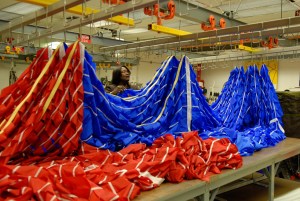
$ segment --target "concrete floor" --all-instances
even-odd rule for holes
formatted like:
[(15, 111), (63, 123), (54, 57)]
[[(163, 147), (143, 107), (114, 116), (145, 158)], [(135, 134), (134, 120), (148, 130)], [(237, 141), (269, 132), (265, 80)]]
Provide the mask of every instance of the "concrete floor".
[[(221, 194), (219, 194), (215, 200), (216, 201), (267, 201), (268, 199), (268, 187), (262, 185), (252, 184)], [(300, 182), (285, 179), (279, 178), (275, 178), (275, 201), (300, 201)], [(267, 180), (262, 180), (261, 183), (263, 184), (267, 184)]]

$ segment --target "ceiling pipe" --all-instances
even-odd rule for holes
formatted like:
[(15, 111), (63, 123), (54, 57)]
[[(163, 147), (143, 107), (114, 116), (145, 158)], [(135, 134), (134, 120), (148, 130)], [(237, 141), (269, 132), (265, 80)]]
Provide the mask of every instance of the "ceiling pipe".
[[(188, 20), (192, 21), (197, 22), (200, 24), (204, 22), (207, 22), (210, 15), (214, 15), (216, 19), (218, 22), (220, 18), (224, 18), (228, 27), (236, 26), (245, 24), (244, 22), (231, 18), (229, 18), (229, 16), (215, 12), (199, 6), (194, 4), (197, 3), (192, 1), (186, 0), (174, 0), (176, 7), (175, 16)], [(193, 7), (192, 9), (188, 7)], [(189, 5), (193, 5), (194, 6), (189, 6)]]
[[(271, 35), (273, 36), (294, 33), (299, 33), (300, 31), (300, 26), (296, 26), (296, 27), (285, 28), (269, 30), (253, 32), (251, 33), (243, 33), (231, 35), (222, 36), (205, 38), (206, 39), (198, 39), (183, 41), (181, 41), (170, 43), (157, 44), (152, 41), (148, 41), (142, 46), (127, 48), (126, 49), (127, 52), (140, 51), (148, 51), (162, 49), (172, 49), (176, 48), (180, 50), (182, 50), (188, 48), (194, 48), (214, 45), (216, 47), (221, 47), (225, 43), (227, 44), (238, 45), (239, 41), (244, 39), (250, 39), (253, 43), (253, 40), (257, 39), (259, 43), (259, 41), (263, 38)], [(119, 45), (122, 46), (129, 46), (133, 43), (125, 45)], [(102, 51), (107, 48), (100, 48), (100, 51)], [(110, 52), (107, 50), (105, 50), (105, 52)], [(110, 49), (109, 47), (106, 49)]]
[[(255, 37), (266, 36), (274, 34), (276, 35), (280, 34), (289, 33), (298, 33), (299, 29), (296, 27), (292, 27), (292, 26), (300, 24), (300, 17), (292, 17), (294, 18), (289, 18), (270, 21), (258, 23), (243, 25), (218, 30), (214, 30), (205, 32), (200, 32), (178, 37), (171, 37), (154, 40), (149, 40), (137, 42), (132, 43), (128, 44), (100, 48), (100, 50), (106, 52), (127, 49), (127, 50), (132, 49), (155, 46), (166, 47), (172, 47), (180, 45), (180, 46), (184, 45), (201, 44), (205, 43), (210, 42), (214, 39), (214, 42), (222, 42), (222, 40), (230, 41), (230, 38), (238, 40), (241, 39), (245, 39)], [(273, 28), (278, 28), (275, 30), (268, 30)], [(220, 38), (220, 36), (224, 36), (224, 39)], [(285, 26), (289, 28), (280, 28)]]
[[(22, 29), (18, 28), (10, 32), (12, 37), (16, 39), (12, 42), (12, 45), (15, 45), (19, 43), (24, 38), (28, 37), (29, 35), (33, 35), (37, 32), (41, 32), (46, 30), (46, 28), (42, 27), (36, 27), (31, 25), (27, 25), (22, 28)], [(44, 41), (51, 42), (56, 41), (73, 42), (77, 40), (78, 40), (79, 34), (74, 32), (68, 31), (67, 31), (63, 33), (52, 34), (51, 39), (49, 38)], [(94, 34), (95, 35), (90, 35), (91, 41), (96, 44), (99, 45), (104, 46), (108, 46), (124, 44), (131, 43), (127, 41), (117, 40), (115, 39), (98, 36)], [(7, 26), (7, 22), (1, 21), (0, 22), (0, 26)], [(4, 35), (3, 33), (2, 37), (5, 38), (6, 36), (9, 37), (9, 35)], [(18, 35), (20, 35), (23, 37), (18, 37)]]
[(206, 63), (216, 62), (218, 61), (237, 60), (244, 60), (253, 59), (255, 60), (260, 59), (263, 57), (273, 58), (276, 57), (280, 58), (289, 55), (300, 54), (300, 46), (296, 46), (294, 47), (289, 47), (269, 49), (255, 54), (252, 54), (248, 52), (238, 52), (233, 54), (223, 55), (214, 56), (198, 58), (191, 59), (189, 60), (191, 64)]

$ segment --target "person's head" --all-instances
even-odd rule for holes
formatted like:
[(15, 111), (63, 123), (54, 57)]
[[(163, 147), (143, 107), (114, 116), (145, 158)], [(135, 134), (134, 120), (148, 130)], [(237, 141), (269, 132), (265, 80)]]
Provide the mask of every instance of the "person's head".
[(207, 90), (204, 86), (202, 89), (202, 91), (204, 96), (208, 95), (207, 94)]
[(130, 71), (127, 66), (123, 66), (113, 70), (112, 79), (112, 84), (119, 85), (121, 83), (126, 83), (128, 84), (130, 77), (131, 72)]

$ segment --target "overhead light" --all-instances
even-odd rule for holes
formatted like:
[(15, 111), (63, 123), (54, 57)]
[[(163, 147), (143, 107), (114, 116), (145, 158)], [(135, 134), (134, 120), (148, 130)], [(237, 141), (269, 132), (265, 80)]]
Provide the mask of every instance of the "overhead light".
[(122, 38), (116, 37), (112, 37), (117, 40), (124, 41), (124, 39)]
[(42, 6), (35, 5), (27, 3), (25, 3), (21, 2), (23, 3), (18, 3), (11, 6), (7, 7), (1, 10), (7, 12), (14, 13), (22, 15), (26, 15), (26, 14), (34, 12), (43, 8)]
[(134, 29), (122, 30), (121, 33), (129, 34), (133, 34), (147, 32), (148, 30), (149, 29), (141, 28), (138, 28)]
[(46, 45), (52, 48), (50, 49), (55, 49), (62, 43), (60, 42), (51, 42)]
[(90, 27), (88, 26), (92, 25), (92, 27), (97, 27), (108, 26), (114, 24), (116, 23), (114, 23), (103, 20), (90, 24), (86, 25), (86, 26)]

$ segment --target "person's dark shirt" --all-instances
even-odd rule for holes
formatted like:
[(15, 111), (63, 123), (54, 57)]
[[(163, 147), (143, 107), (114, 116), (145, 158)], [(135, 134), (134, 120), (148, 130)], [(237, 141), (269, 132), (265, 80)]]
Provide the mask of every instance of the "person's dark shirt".
[[(105, 86), (105, 90), (107, 93), (111, 93), (117, 86), (118, 85), (112, 84), (108, 84)], [(125, 86), (126, 89), (132, 88), (129, 86)]]

